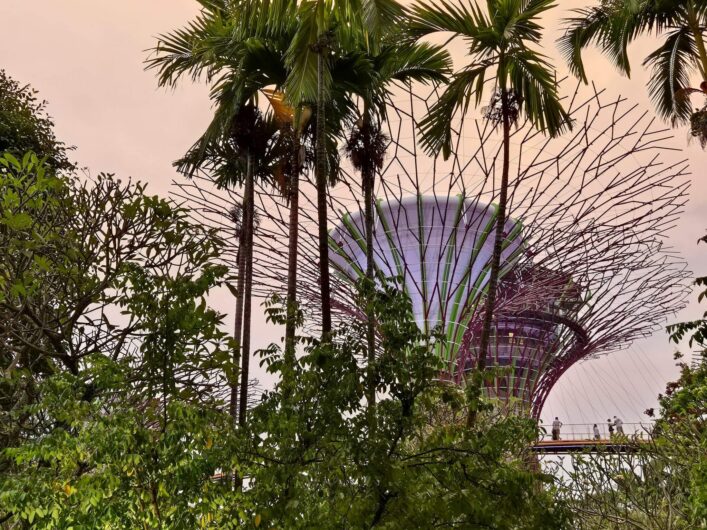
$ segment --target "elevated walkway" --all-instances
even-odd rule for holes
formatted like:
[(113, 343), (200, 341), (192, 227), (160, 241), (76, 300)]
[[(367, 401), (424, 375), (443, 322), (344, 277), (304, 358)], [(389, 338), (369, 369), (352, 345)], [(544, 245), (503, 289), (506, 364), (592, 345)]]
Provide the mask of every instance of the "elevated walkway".
[(542, 425), (544, 435), (532, 448), (534, 452), (544, 454), (566, 454), (583, 452), (620, 453), (634, 452), (644, 443), (649, 442), (652, 429), (652, 423), (623, 423), (623, 434), (608, 435), (608, 425), (599, 425), (599, 437), (595, 438), (593, 431), (593, 424), (564, 424), (560, 430), (560, 440), (552, 440), (550, 433), (551, 425)]

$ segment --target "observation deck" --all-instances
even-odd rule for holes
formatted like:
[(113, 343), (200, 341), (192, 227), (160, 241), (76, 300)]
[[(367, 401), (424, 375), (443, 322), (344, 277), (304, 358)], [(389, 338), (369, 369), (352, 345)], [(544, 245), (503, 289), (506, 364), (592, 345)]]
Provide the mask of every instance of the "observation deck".
[(544, 432), (541, 438), (532, 448), (534, 452), (545, 454), (565, 454), (585, 452), (606, 453), (625, 453), (637, 451), (638, 446), (650, 442), (653, 423), (623, 423), (624, 434), (617, 434), (609, 435), (607, 424), (597, 424), (600, 431), (598, 439), (593, 433), (593, 424), (563, 424), (559, 440), (552, 440), (551, 434), (551, 425), (541, 425)]

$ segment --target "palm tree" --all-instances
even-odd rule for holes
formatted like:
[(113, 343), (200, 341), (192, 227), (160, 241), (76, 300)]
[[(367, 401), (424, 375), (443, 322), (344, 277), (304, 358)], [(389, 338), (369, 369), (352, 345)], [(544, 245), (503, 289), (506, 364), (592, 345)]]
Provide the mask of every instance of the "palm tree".
[[(643, 60), (643, 65), (651, 68), (651, 79), (648, 87), (651, 98), (660, 116), (675, 126), (691, 121), (692, 135), (699, 138), (703, 146), (707, 145), (707, 105), (693, 112), (689, 97), (696, 92), (707, 98), (707, 51), (705, 45), (705, 34), (707, 30), (707, 4), (700, 0), (650, 0), (620, 1), (616, 0), (591, 7), (573, 10), (576, 16), (566, 20), (566, 31), (559, 41), (560, 48), (572, 72), (584, 81), (588, 81), (581, 50), (592, 44), (599, 46), (621, 72), (630, 77), (631, 68), (627, 50), (630, 43), (639, 36), (653, 34), (661, 39), (661, 44)], [(699, 88), (690, 88), (690, 79), (700, 77)]]
[[(329, 240), (327, 224), (327, 185), (338, 177), (338, 171), (327, 163), (332, 159), (329, 139), (335, 136), (327, 131), (327, 124), (333, 122), (327, 118), (327, 111), (332, 99), (332, 64), (336, 58), (355, 48), (355, 44), (362, 40), (372, 47), (384, 31), (398, 22), (404, 10), (395, 0), (364, 0), (360, 2), (352, 0), (311, 0), (298, 3), (297, 28), (286, 56), (290, 74), (285, 85), (285, 91), (295, 107), (304, 102), (314, 102), (316, 111), (315, 142), (315, 177), (317, 190), (318, 240), (322, 318), (322, 338), (327, 341), (331, 331), (331, 302), (329, 270)], [(285, 21), (273, 19), (268, 22), (276, 28)]]
[[(502, 168), (499, 199), (496, 211), (495, 235), (483, 324), (476, 370), (479, 385), (483, 385), (499, 276), (506, 218), (510, 154), (510, 130), (522, 114), (537, 128), (554, 136), (571, 126), (569, 117), (559, 100), (552, 67), (544, 56), (532, 47), (539, 45), (543, 33), (537, 19), (553, 6), (553, 0), (488, 0), (486, 13), (474, 3), (464, 4), (440, 0), (432, 6), (419, 1), (412, 6), (408, 31), (414, 40), (440, 32), (452, 33), (452, 39), (461, 39), (468, 46), (469, 64), (456, 72), (444, 92), (420, 124), (423, 147), (435, 156), (441, 151), (446, 159), (451, 153), (451, 122), (458, 112), (466, 113), (472, 101), (478, 106), (485, 92), (485, 81), (490, 74), (496, 76), (485, 116), (502, 128)], [(469, 424), (474, 421), (475, 412), (472, 408), (468, 417)]]
[[(237, 225), (239, 241), (238, 256), (238, 285), (236, 293), (237, 300), (234, 337), (240, 345), (233, 354), (240, 356), (241, 370), (240, 401), (237, 394), (238, 388), (235, 383), (231, 389), (230, 410), (233, 417), (237, 415), (240, 425), (244, 424), (246, 418), (249, 374), (250, 346), (250, 327), (252, 307), (253, 259), (253, 238), (257, 225), (254, 209), (254, 182), (275, 184), (282, 166), (288, 163), (292, 156), (289, 130), (271, 114), (265, 115), (257, 108), (252, 100), (248, 100), (226, 121), (222, 122), (222, 106), (217, 109), (213, 124), (227, 123), (222, 136), (211, 137), (208, 131), (176, 165), (183, 174), (190, 175), (200, 169), (208, 172), (218, 186), (244, 185), (243, 201), (239, 212), (233, 217)], [(234, 361), (234, 367), (238, 364), (238, 356)], [(226, 107), (230, 99), (225, 97)]]
[[(230, 2), (226, 0), (201, 0), (202, 12), (185, 28), (161, 36), (147, 67), (158, 69), (158, 81), (161, 86), (174, 86), (182, 76), (189, 74), (194, 80), (204, 75), (208, 81), (216, 80), (210, 93), (217, 106), (214, 118), (206, 131), (186, 156), (176, 163), (187, 176), (201, 168), (210, 168), (219, 185), (241, 184), (245, 185), (239, 255), (235, 332), (234, 367), (242, 361), (239, 416), (240, 424), (245, 421), (247, 390), (249, 372), (254, 206), (254, 182), (256, 178), (272, 180), (274, 174), (283, 174), (282, 165), (298, 167), (290, 161), (300, 155), (283, 146), (291, 145), (292, 117), (275, 103), (274, 90), (266, 91), (267, 87), (280, 87), (286, 78), (283, 42), (289, 42), (286, 35), (271, 33), (266, 39), (247, 23), (259, 4), (251, 2)], [(266, 119), (256, 106), (258, 94), (263, 94), (272, 104), (274, 114)], [(235, 419), (238, 388), (235, 379), (231, 385), (230, 410)], [(288, 307), (294, 306), (294, 295), (288, 291)], [(292, 199), (292, 185), (290, 181), (290, 201), (297, 207), (296, 194)], [(296, 248), (297, 231), (290, 231), (295, 240), (290, 246)], [(296, 249), (290, 256), (296, 261)]]
[[(382, 168), (389, 140), (382, 130), (382, 124), (386, 117), (388, 94), (393, 83), (429, 82), (444, 82), (451, 68), (451, 58), (441, 47), (420, 43), (409, 46), (399, 46), (401, 34), (395, 32), (383, 37), (378, 51), (373, 53), (361, 50), (371, 65), (369, 76), (359, 76), (353, 92), (362, 99), (361, 115), (352, 128), (345, 147), (348, 156), (354, 168), (360, 172), (364, 203), (366, 254), (366, 277), (369, 287), (373, 287), (375, 280), (373, 248), (374, 220), (374, 200), (375, 176)], [(369, 369), (367, 399), (371, 409), (375, 403), (375, 386), (371, 368), (375, 360), (375, 322), (372, 307), (367, 307), (367, 358)]]

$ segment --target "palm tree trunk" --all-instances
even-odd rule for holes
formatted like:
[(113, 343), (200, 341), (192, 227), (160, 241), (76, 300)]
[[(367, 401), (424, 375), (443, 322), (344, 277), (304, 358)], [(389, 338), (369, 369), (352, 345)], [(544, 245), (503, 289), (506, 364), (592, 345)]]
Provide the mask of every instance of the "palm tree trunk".
[[(297, 302), (297, 275), (298, 253), (298, 242), (299, 194), (300, 142), (299, 138), (295, 133), (294, 149), (295, 167), (290, 177), (289, 190), (289, 204), (290, 208), (289, 217), (288, 252), (288, 272), (287, 289), (286, 310), (285, 353), (284, 357), (285, 369), (283, 377), (290, 378), (295, 361), (295, 345)], [(292, 381), (284, 381), (286, 387)]]
[(250, 352), (250, 341), (252, 289), (253, 255), (254, 207), (254, 183), (252, 155), (247, 153), (247, 163), (244, 204), (245, 202), (244, 221), (245, 243), (244, 250), (246, 254), (246, 262), (243, 309), (243, 337), (242, 358), (239, 412), (239, 425), (245, 425), (248, 400), (248, 387)]
[[(485, 382), (484, 372), (486, 368), (487, 358), (490, 354), (489, 349), (490, 337), (493, 320), (494, 307), (496, 300), (497, 289), (500, 272), (500, 264), (504, 238), (504, 230), (506, 219), (506, 209), (509, 173), (510, 141), (510, 122), (508, 104), (508, 92), (502, 88), (501, 101), (503, 136), (503, 150), (502, 173), (499, 202), (496, 216), (495, 235), (491, 266), (482, 331), (476, 368), (480, 375), (480, 384), (482, 393)], [(473, 425), (476, 417), (476, 410), (470, 409), (467, 419), (468, 426)]]
[(243, 325), (243, 306), (246, 269), (246, 260), (244, 227), (245, 221), (245, 206), (242, 202), (241, 216), (238, 239), (239, 239), (238, 256), (238, 276), (236, 298), (235, 317), (233, 338), (235, 343), (232, 358), (233, 365), (235, 372), (231, 386), (229, 412), (235, 424), (238, 416), (238, 374), (241, 357), (241, 333)]
[(702, 76), (702, 81), (707, 81), (707, 52), (702, 33), (702, 28), (696, 12), (696, 7), (691, 1), (688, 5), (688, 23), (693, 33), (694, 38), (699, 57), (698, 68)]
[(320, 264), (320, 280), (322, 319), (322, 340), (327, 342), (331, 334), (331, 313), (329, 263), (328, 252), (329, 244), (328, 240), (327, 189), (327, 154), (325, 142), (325, 103), (323, 78), (325, 65), (326, 46), (322, 45), (318, 51), (317, 62), (317, 86), (316, 157), (315, 166), (317, 193), (318, 223), (318, 240)]
[[(374, 227), (373, 198), (373, 192), (375, 180), (375, 170), (371, 164), (364, 164), (362, 174), (363, 187), (365, 204), (366, 258), (366, 278), (369, 290), (375, 289), (373, 236)], [(369, 409), (369, 420), (372, 426), (375, 419), (375, 409), (376, 393), (373, 366), (375, 362), (375, 318), (372, 304), (369, 299), (367, 310), (367, 398)], [(364, 122), (364, 147), (366, 151), (370, 150), (370, 141), (372, 130), (369, 123)]]

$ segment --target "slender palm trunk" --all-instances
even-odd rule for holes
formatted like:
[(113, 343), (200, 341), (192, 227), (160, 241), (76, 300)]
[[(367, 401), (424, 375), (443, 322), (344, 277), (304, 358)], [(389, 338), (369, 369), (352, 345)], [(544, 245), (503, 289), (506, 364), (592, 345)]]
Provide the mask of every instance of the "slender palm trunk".
[(331, 312), (329, 262), (328, 254), (329, 244), (328, 240), (327, 189), (328, 172), (327, 167), (327, 154), (325, 142), (325, 103), (323, 75), (324, 77), (326, 46), (321, 46), (317, 58), (318, 83), (317, 92), (316, 140), (315, 166), (317, 195), (318, 221), (318, 240), (320, 264), (320, 280), (322, 319), (322, 341), (329, 341), (332, 326), (331, 321)]
[[(366, 278), (370, 290), (375, 288), (373, 239), (374, 221), (373, 205), (374, 200), (373, 193), (375, 181), (375, 170), (372, 164), (368, 163), (363, 165), (362, 177), (365, 205), (366, 269)], [(375, 362), (375, 318), (372, 303), (369, 299), (367, 311), (367, 398), (369, 409), (369, 419), (372, 425), (375, 420), (375, 411), (376, 391), (373, 366)], [(364, 148), (366, 152), (370, 152), (371, 145), (372, 129), (370, 124), (364, 122)]]
[[(289, 217), (288, 252), (288, 274), (286, 307), (285, 354), (284, 358), (285, 366), (284, 378), (291, 378), (292, 371), (295, 361), (295, 346), (297, 303), (297, 280), (298, 246), (299, 191), (300, 145), (299, 137), (295, 135), (294, 149), (295, 167), (290, 177), (289, 190), (289, 204), (290, 208)], [(292, 381), (285, 381), (286, 386)]]
[(253, 248), (254, 214), (254, 182), (252, 156), (249, 152), (247, 158), (247, 166), (244, 199), (245, 206), (244, 211), (244, 223), (245, 241), (244, 250), (246, 254), (245, 280), (243, 300), (243, 338), (241, 362), (241, 377), (239, 411), (239, 425), (245, 425), (248, 400), (248, 387), (250, 352), (251, 310), (252, 296)]
[(233, 334), (234, 342), (234, 348), (232, 357), (232, 361), (235, 372), (231, 385), (229, 412), (235, 424), (238, 416), (238, 374), (241, 358), (241, 334), (243, 326), (243, 306), (246, 270), (245, 233), (245, 206), (242, 202), (241, 216), (238, 239), (239, 239), (238, 256), (238, 275), (235, 314), (234, 330)]
[(702, 28), (696, 11), (696, 7), (692, 1), (688, 5), (688, 22), (689, 26), (692, 31), (699, 57), (699, 61), (697, 61), (698, 67), (702, 76), (702, 81), (707, 81), (707, 53), (702, 32)]
[[(503, 153), (501, 187), (496, 220), (494, 245), (491, 264), (491, 268), (486, 301), (484, 318), (477, 362), (477, 369), (481, 376), (480, 382), (482, 391), (485, 384), (485, 378), (483, 374), (486, 368), (489, 351), (490, 338), (500, 270), (500, 264), (503, 245), (506, 216), (506, 209), (509, 173), (510, 127), (508, 92), (502, 88), (501, 99), (503, 138)], [(470, 426), (475, 422), (476, 410), (471, 410), (467, 418), (467, 422)]]

